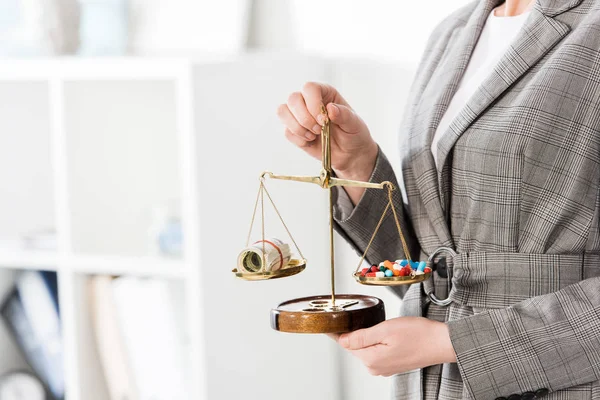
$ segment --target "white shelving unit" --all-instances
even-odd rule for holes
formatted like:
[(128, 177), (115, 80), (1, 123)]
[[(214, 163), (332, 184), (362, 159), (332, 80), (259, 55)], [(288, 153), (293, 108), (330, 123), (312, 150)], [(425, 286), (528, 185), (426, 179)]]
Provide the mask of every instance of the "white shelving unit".
[[(264, 398), (285, 390), (289, 399), (340, 397), (334, 343), (316, 337), (283, 335), (269, 329), (268, 309), (286, 298), (328, 291), (327, 273), (317, 265), (293, 280), (283, 280), (279, 284), (255, 285), (235, 280), (230, 272), (245, 237), (260, 172), (266, 167), (288, 173), (303, 173), (320, 167), (298, 152), (272, 150), (286, 146), (275, 112), (277, 105), (307, 80), (328, 80), (329, 64), (317, 58), (283, 55), (250, 55), (233, 58), (204, 60), (178, 59), (90, 59), (6, 60), (0, 63), (0, 240), (51, 227), (57, 231), (57, 252), (18, 250), (0, 247), (0, 279), (8, 287), (19, 269), (53, 270), (58, 273), (66, 384), (66, 400), (108, 400), (88, 310), (88, 280), (93, 275), (128, 275), (168, 280), (181, 296), (187, 346), (188, 399)], [(303, 252), (313, 260), (326, 260), (326, 199), (320, 189), (284, 185), (270, 189), (276, 199), (287, 199), (279, 206), (299, 241), (318, 244)], [(147, 233), (152, 220), (152, 207), (175, 201), (182, 212), (184, 247), (182, 258), (157, 257), (149, 251)], [(12, 356), (0, 362), (0, 372), (22, 366), (23, 361)], [(289, 388), (297, 385), (299, 375), (309, 383), (289, 394)], [(304, 196), (308, 190), (316, 203), (307, 208)], [(0, 349), (9, 346), (0, 331)]]
[[(51, 165), (39, 165), (33, 169), (52, 171), (49, 190), (36, 193), (36, 187), (20, 196), (37, 198), (40, 205), (53, 204), (52, 214), (43, 223), (54, 220), (58, 246), (56, 252), (0, 249), (0, 267), (4, 269), (33, 269), (52, 270), (58, 273), (64, 347), (67, 400), (106, 399), (106, 390), (98, 379), (100, 367), (92, 351), (85, 347), (90, 345), (90, 323), (82, 304), (87, 276), (97, 274), (143, 276), (178, 281), (186, 294), (186, 328), (190, 351), (188, 365), (190, 377), (189, 399), (200, 399), (206, 396), (202, 302), (199, 241), (199, 185), (193, 115), (191, 75), (194, 63), (184, 60), (147, 60), (125, 59), (91, 60), (57, 59), (51, 60), (3, 61), (0, 70), (0, 92), (11, 93), (10, 101), (22, 102), (14, 108), (25, 111), (33, 101), (40, 109), (30, 109), (32, 119), (40, 118), (40, 113), (47, 115), (47, 126), (22, 127), (23, 115), (12, 121), (10, 115), (1, 115), (0, 124), (14, 128), (12, 140), (4, 134), (2, 154), (23, 151), (20, 147), (10, 149), (11, 143), (19, 143), (18, 134), (37, 135), (43, 140), (32, 139), (30, 146), (49, 144), (48, 157), (39, 162), (51, 161)], [(95, 210), (86, 209), (88, 197), (102, 195), (89, 190), (91, 185), (80, 185), (90, 176), (103, 180), (98, 183), (99, 189), (108, 189), (119, 175), (119, 170), (124, 173), (138, 173), (148, 169), (149, 175), (136, 186), (135, 175), (116, 181), (118, 195), (126, 195), (130, 183), (138, 193), (130, 192), (132, 202), (145, 198), (144, 207), (155, 200), (159, 206), (165, 190), (181, 204), (185, 251), (181, 260), (150, 256), (140, 244), (147, 241), (140, 218), (128, 221), (110, 220), (110, 214), (119, 204), (101, 199), (94, 205), (101, 207)], [(135, 151), (138, 144), (132, 142), (140, 137), (140, 122), (143, 128), (158, 124), (158, 128), (147, 132), (169, 142), (164, 160), (152, 158), (165, 148), (148, 149), (136, 168), (136, 154), (131, 154), (132, 164), (107, 169), (95, 164), (115, 157), (125, 161), (128, 152)], [(165, 94), (170, 98), (150, 102), (153, 107), (167, 102), (169, 107), (165, 115), (153, 110), (141, 121), (140, 116), (145, 106), (144, 97)], [(114, 244), (109, 236), (111, 223), (118, 238), (121, 229), (130, 230), (121, 236), (127, 240), (137, 230), (138, 237), (128, 243)], [(18, 165), (10, 181), (0, 183), (9, 192), (12, 184), (28, 178), (20, 175)], [(38, 227), (35, 220), (15, 228), (15, 236), (30, 228)], [(132, 135), (127, 132), (102, 131), (122, 125), (136, 132)], [(136, 108), (127, 103), (114, 106), (120, 97), (140, 102)], [(4, 204), (4, 211), (10, 213), (17, 208), (19, 199), (15, 196), (13, 204)], [(156, 177), (154, 161), (158, 164), (169, 173)], [(96, 154), (93, 147), (103, 142), (115, 148), (100, 148)], [(136, 204), (127, 204), (131, 208), (119, 211), (121, 217), (131, 212)], [(121, 153), (117, 140), (119, 135), (124, 141)], [(4, 237), (11, 234), (5, 226)], [(106, 126), (98, 127), (106, 117)], [(107, 219), (106, 224), (99, 223), (99, 219)]]

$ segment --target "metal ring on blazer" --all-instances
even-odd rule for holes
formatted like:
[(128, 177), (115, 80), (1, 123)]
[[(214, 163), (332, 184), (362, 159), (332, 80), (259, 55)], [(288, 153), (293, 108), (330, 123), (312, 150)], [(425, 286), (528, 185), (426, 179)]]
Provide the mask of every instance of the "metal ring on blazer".
[[(453, 302), (450, 298), (450, 294), (452, 287), (451, 279), (452, 279), (451, 267), (449, 265), (448, 270), (447, 284), (448, 286), (448, 297), (445, 299), (441, 299), (437, 298), (433, 292), (428, 293), (429, 297), (434, 304), (441, 306), (447, 306)], [(448, 247), (439, 247), (430, 255), (428, 259), (428, 263), (432, 264), (435, 257), (442, 252), (448, 252), (453, 258), (457, 254), (454, 250)]]

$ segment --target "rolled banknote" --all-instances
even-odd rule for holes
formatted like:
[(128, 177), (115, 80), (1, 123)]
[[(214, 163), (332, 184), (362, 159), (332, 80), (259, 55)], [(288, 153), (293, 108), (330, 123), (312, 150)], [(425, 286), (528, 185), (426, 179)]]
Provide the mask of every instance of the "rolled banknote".
[[(291, 258), (290, 246), (279, 239), (269, 238), (270, 239), (260, 240), (248, 247), (242, 250), (238, 257), (238, 267), (241, 271), (248, 272), (262, 272), (264, 264), (264, 271), (269, 272), (276, 271), (286, 266)], [(264, 243), (264, 259), (263, 256), (263, 241)]]

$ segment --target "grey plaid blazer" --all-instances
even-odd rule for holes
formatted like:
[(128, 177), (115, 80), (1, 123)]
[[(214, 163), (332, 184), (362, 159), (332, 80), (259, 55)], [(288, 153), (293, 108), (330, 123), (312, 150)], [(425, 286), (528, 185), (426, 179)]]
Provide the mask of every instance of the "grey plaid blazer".
[[(523, 28), (502, 59), (453, 122), (438, 145), (439, 169), (435, 167), (430, 147), (433, 134), (456, 89), (487, 16), (500, 0), (478, 0), (452, 14), (435, 29), (427, 46), (410, 93), (401, 133), (402, 176), (408, 201), (406, 205), (396, 193), (396, 207), (402, 209), (402, 225), (410, 240), (411, 253), (424, 259), (440, 246), (452, 247), (459, 255), (447, 260), (452, 268), (451, 306), (443, 307), (430, 302), (425, 294), (433, 290), (439, 299), (447, 297), (447, 281), (437, 269), (432, 281), (396, 291), (404, 299), (400, 315), (421, 315), (448, 323), (458, 363), (433, 366), (393, 377), (394, 399), (477, 399), (516, 398), (600, 399), (600, 0), (538, 0)], [(354, 208), (343, 191), (338, 191), (335, 209), (336, 230), (361, 254), (385, 206), (386, 196), (370, 188)], [(366, 258), (373, 261), (402, 258), (403, 254), (393, 220), (389, 215)], [(380, 150), (371, 181), (397, 181), (389, 162)]]

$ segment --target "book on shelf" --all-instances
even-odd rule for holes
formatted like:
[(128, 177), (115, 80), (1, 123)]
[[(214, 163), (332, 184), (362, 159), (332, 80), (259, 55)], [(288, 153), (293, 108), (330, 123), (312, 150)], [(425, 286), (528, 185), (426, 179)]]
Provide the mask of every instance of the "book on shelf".
[(6, 298), (0, 309), (0, 313), (13, 334), (16, 341), (31, 367), (47, 387), (53, 398), (58, 399), (64, 398), (63, 350), (61, 328), (56, 287), (56, 274), (52, 272), (24, 271), (18, 275), (14, 289)]
[[(109, 390), (112, 400), (182, 400), (187, 399), (185, 357), (183, 330), (180, 321), (176, 316), (179, 306), (173, 299), (174, 292), (170, 287), (168, 281), (134, 277), (123, 277), (112, 279), (108, 277), (92, 277), (93, 295), (92, 306), (94, 315), (97, 344)], [(116, 377), (115, 367), (124, 375)]]
[(139, 394), (135, 385), (135, 381), (127, 358), (126, 349), (117, 315), (115, 302), (112, 293), (112, 276), (95, 276), (89, 281), (91, 311), (96, 343), (104, 375), (108, 388), (110, 399), (115, 400), (139, 400)]

